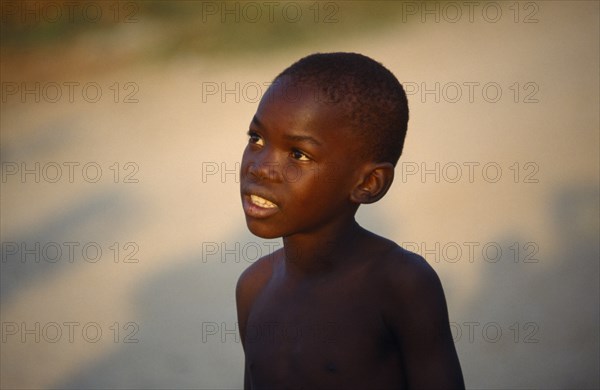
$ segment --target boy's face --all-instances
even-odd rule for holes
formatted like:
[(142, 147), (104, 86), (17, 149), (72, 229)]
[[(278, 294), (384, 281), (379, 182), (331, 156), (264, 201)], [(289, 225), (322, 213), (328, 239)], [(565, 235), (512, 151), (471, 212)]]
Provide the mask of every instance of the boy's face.
[(313, 89), (294, 85), (288, 80), (280, 79), (270, 87), (261, 101), (249, 129), (249, 142), (244, 152), (241, 167), (241, 197), (248, 227), (253, 234), (265, 238), (272, 238), (313, 231), (355, 213), (357, 205), (350, 200), (351, 189), (358, 184), (358, 173), (360, 164), (358, 140), (345, 125), (341, 110), (337, 105), (327, 103), (317, 97)]

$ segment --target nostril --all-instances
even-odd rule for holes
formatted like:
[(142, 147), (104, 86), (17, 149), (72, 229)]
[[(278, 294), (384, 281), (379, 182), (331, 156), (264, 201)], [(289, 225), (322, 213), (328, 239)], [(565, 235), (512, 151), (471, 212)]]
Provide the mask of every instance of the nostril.
[(248, 167), (248, 172), (250, 176), (257, 178), (262, 178), (263, 176), (261, 173), (260, 167), (256, 166), (258, 165), (254, 163), (250, 163)]
[(279, 177), (279, 173), (277, 169), (279, 163), (273, 162), (266, 162), (258, 164), (254, 163), (250, 163), (247, 169), (248, 175), (257, 179), (277, 181)]

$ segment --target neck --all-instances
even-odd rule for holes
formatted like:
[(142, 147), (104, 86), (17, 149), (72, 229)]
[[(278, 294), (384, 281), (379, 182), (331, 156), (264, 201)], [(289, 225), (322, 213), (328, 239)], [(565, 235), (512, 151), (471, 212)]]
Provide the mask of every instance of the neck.
[(329, 272), (341, 265), (346, 264), (344, 260), (348, 260), (358, 239), (365, 231), (358, 225), (353, 216), (350, 220), (346, 220), (315, 232), (305, 233), (300, 233), (283, 238), (286, 267), (287, 271), (298, 276), (306, 276), (320, 274)]

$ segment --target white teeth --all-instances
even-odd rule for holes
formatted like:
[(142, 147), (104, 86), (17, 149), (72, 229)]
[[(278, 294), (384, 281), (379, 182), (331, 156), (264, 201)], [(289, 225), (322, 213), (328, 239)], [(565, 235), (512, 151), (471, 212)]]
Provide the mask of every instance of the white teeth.
[(261, 197), (254, 195), (250, 195), (250, 196), (252, 203), (258, 206), (265, 208), (273, 208), (277, 207), (275, 204)]

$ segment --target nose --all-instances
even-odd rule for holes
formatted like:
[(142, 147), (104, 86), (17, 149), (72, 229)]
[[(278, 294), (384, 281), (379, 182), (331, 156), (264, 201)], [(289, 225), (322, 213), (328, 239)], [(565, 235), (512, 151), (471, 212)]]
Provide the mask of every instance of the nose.
[(277, 166), (278, 164), (275, 162), (263, 162), (259, 164), (254, 162), (250, 162), (248, 168), (249, 176), (255, 180), (260, 181), (264, 180), (271, 181), (278, 181), (279, 173), (278, 175)]
[(258, 181), (270, 181), (277, 182), (281, 180), (281, 168), (280, 164), (273, 155), (266, 150), (263, 150), (255, 155), (254, 158), (249, 161), (246, 170), (249, 178)]

